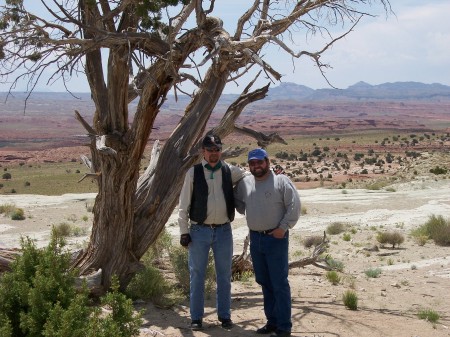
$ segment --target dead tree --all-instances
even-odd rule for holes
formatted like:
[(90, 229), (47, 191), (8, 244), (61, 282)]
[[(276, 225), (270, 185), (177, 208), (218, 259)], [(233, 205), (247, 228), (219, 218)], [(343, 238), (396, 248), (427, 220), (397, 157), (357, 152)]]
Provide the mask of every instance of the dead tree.
[[(305, 258), (295, 261), (289, 262), (289, 269), (298, 268), (302, 268), (308, 265), (312, 265), (322, 269), (329, 270), (333, 270), (333, 267), (327, 263), (327, 259), (322, 256), (325, 253), (329, 246), (329, 241), (326, 236), (325, 232), (321, 242), (317, 245), (315, 247), (311, 255)], [(244, 273), (249, 271), (253, 271), (253, 267), (251, 261), (251, 257), (248, 253), (249, 240), (249, 236), (247, 235), (244, 241), (244, 245), (243, 250), (241, 254), (233, 256), (232, 265), (232, 274), (234, 279), (237, 278)]]

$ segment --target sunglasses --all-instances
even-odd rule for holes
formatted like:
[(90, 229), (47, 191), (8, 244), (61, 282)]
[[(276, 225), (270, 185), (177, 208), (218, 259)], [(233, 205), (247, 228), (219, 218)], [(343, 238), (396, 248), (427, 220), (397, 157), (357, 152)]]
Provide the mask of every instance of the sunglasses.
[(211, 152), (221, 152), (221, 149), (217, 148), (205, 148), (206, 151)]

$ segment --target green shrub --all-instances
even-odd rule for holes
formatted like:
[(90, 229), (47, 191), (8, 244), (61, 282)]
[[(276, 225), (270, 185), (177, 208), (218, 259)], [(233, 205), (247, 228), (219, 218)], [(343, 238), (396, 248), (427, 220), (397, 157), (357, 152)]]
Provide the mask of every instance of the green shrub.
[(339, 275), (336, 271), (332, 270), (328, 271), (327, 270), (326, 276), (327, 280), (332, 284), (335, 285), (339, 284), (341, 279)]
[(328, 255), (325, 259), (325, 261), (329, 268), (330, 268), (333, 270), (340, 271), (341, 273), (344, 269), (344, 263), (340, 261), (336, 260), (329, 256)]
[[(127, 292), (132, 298), (136, 299), (138, 298), (151, 301), (158, 306), (170, 307), (175, 303), (171, 296), (177, 293), (167, 279), (157, 267), (158, 265), (163, 264), (163, 261), (166, 256), (170, 256), (170, 253), (173, 248), (172, 241), (172, 237), (167, 230), (163, 230), (156, 241), (152, 245), (142, 258), (141, 261), (144, 266), (143, 270), (136, 274), (130, 283), (127, 288)], [(186, 276), (189, 281), (189, 272), (181, 278)], [(187, 256), (186, 258), (186, 267), (187, 265)]]
[(15, 204), (4, 204), (0, 205), (0, 214), (3, 214), (9, 217), (13, 213), (16, 208)]
[(93, 306), (88, 295), (88, 290), (85, 286), (81, 289), (75, 289), (75, 278), (77, 271), (69, 268), (71, 257), (70, 253), (63, 251), (65, 243), (63, 238), (58, 236), (53, 229), (50, 244), (45, 248), (39, 250), (30, 238), (21, 238), (22, 252), (11, 265), (11, 271), (3, 274), (0, 280), (0, 336), (5, 337), (40, 336), (69, 337), (92, 336), (113, 336), (130, 337), (139, 335), (139, 327), (142, 323), (140, 312), (135, 316), (131, 301), (118, 292), (118, 281), (113, 279), (112, 292), (108, 293), (101, 301), (103, 307), (109, 311), (107, 315), (101, 308)]
[(387, 232), (379, 232), (377, 235), (377, 241), (382, 245), (387, 243), (392, 245), (392, 248), (394, 248), (396, 244), (398, 247), (400, 244), (404, 242), (404, 235), (397, 231), (389, 231)]
[(434, 240), (435, 244), (443, 246), (450, 246), (450, 219), (444, 219), (443, 216), (439, 216), (431, 215), (426, 223), (411, 232), (411, 235), (416, 238), (421, 236), (425, 236)]
[(443, 174), (447, 174), (448, 170), (446, 168), (442, 168), (438, 166), (437, 166), (434, 168), (429, 170), (429, 172), (434, 174), (437, 175)]
[(439, 320), (440, 316), (437, 312), (431, 309), (420, 309), (417, 315), (420, 319), (423, 319), (428, 321), (432, 323), (436, 323)]
[(13, 177), (12, 176), (8, 171), (6, 174), (5, 172), (2, 176), (2, 179), (9, 180)]
[(71, 235), (71, 225), (65, 222), (63, 222), (53, 227), (57, 235), (63, 237), (67, 237)]
[(358, 306), (358, 298), (357, 294), (354, 291), (348, 290), (343, 294), (343, 302), (346, 307), (351, 310), (357, 310)]
[(419, 235), (414, 237), (415, 242), (420, 246), (424, 246), (428, 240), (428, 236), (426, 235)]
[(24, 220), (25, 218), (24, 214), (24, 210), (21, 208), (16, 208), (11, 215), (11, 219), (14, 220)]
[[(169, 254), (171, 263), (174, 270), (175, 276), (184, 294), (189, 294), (190, 284), (190, 278), (188, 264), (188, 250), (183, 247), (178, 246), (171, 249)], [(215, 271), (213, 258), (210, 252), (206, 273), (205, 282), (205, 294), (210, 295), (215, 283)]]
[(371, 268), (366, 270), (365, 270), (364, 274), (365, 273), (367, 277), (372, 278), (378, 278), (382, 272), (380, 268)]
[(252, 279), (253, 279), (254, 275), (253, 271), (249, 270), (246, 270), (241, 273), (238, 273), (237, 275), (238, 277), (232, 280), (235, 281), (239, 281), (243, 283), (251, 283)]
[(351, 236), (350, 233), (344, 233), (343, 236), (343, 240), (345, 241), (349, 241), (351, 240)]
[[(142, 317), (143, 312), (141, 311), (135, 314), (132, 301), (123, 294), (119, 292), (119, 283), (117, 279), (113, 277), (111, 291), (101, 298), (101, 307), (94, 307), (93, 314), (89, 319), (88, 324), (88, 331), (87, 336), (104, 337), (118, 336), (123, 337), (139, 336), (140, 332), (139, 329), (143, 322)], [(106, 308), (108, 312), (105, 316), (103, 309), (102, 308)]]
[(429, 219), (425, 225), (430, 237), (434, 240), (437, 245), (446, 246), (450, 245), (450, 219), (444, 219), (443, 216), (438, 216), (432, 215)]
[(311, 236), (304, 238), (303, 242), (303, 246), (306, 248), (310, 248), (314, 246), (314, 247), (319, 245), (319, 244), (323, 242), (323, 236), (318, 235), (315, 235)]
[(13, 220), (24, 220), (25, 218), (24, 214), (24, 210), (20, 208), (18, 208), (13, 204), (2, 204), (4, 205), (0, 205), (0, 214), (4, 214), (5, 216), (9, 217)]
[(347, 224), (340, 222), (334, 222), (330, 224), (329, 224), (326, 229), (326, 233), (332, 235), (336, 235), (341, 233), (345, 231), (347, 226)]

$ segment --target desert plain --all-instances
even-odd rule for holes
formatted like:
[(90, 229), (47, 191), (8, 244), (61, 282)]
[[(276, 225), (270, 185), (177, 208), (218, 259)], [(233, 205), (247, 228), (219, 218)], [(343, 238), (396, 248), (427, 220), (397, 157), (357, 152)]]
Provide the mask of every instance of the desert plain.
[[(301, 110), (310, 109), (313, 117), (274, 113), (278, 109), (292, 109), (292, 102), (273, 102), (267, 105), (267, 112), (260, 106), (242, 117), (241, 124), (255, 126), (264, 132), (280, 132), (290, 145), (272, 144), (268, 150), (273, 159), (282, 151), (299, 155), (300, 151), (310, 153), (317, 147), (323, 150), (327, 146), (336, 159), (341, 151), (348, 154), (350, 161), (347, 168), (331, 160), (327, 163), (328, 171), (324, 171), (324, 161), (315, 163), (316, 167), (308, 167), (309, 179), (305, 178), (304, 164), (277, 157), (297, 186), (304, 212), (290, 234), (290, 260), (295, 261), (309, 256), (314, 248), (305, 248), (304, 240), (314, 236), (321, 236), (329, 225), (340, 222), (346, 225), (345, 233), (327, 236), (329, 243), (327, 254), (344, 265), (338, 284), (334, 285), (326, 279), (326, 270), (312, 265), (290, 269), (293, 326), (292, 337), (433, 337), (450, 336), (450, 247), (436, 245), (431, 239), (421, 246), (411, 235), (411, 231), (424, 224), (432, 215), (450, 218), (450, 180), (448, 174), (436, 175), (429, 171), (437, 167), (450, 169), (449, 103), (382, 103), (346, 106), (334, 103), (303, 106)], [(51, 226), (67, 221), (85, 230), (83, 235), (68, 238), (68, 248), (75, 249), (82, 247), (89, 238), (92, 219), (91, 206), (96, 193), (62, 193), (55, 195), (27, 194), (22, 187), (18, 193), (9, 193), (10, 182), (3, 181), (4, 186), (0, 193), (0, 204), (12, 204), (24, 209), (26, 219), (16, 222), (0, 214), (0, 248), (9, 249), (19, 247), (21, 236), (30, 236), (41, 247), (49, 241)], [(222, 329), (217, 319), (214, 295), (205, 302), (204, 330), (195, 332), (189, 329), (189, 303), (187, 299), (168, 309), (143, 301), (135, 301), (136, 310), (146, 309), (140, 337), (159, 336), (183, 337), (226, 336), (256, 336), (255, 330), (265, 324), (261, 290), (253, 277), (232, 283), (232, 319), (235, 325), (230, 331)], [(88, 153), (88, 149), (66, 134), (81, 132), (71, 120), (32, 119), (32, 114), (21, 116), (9, 114), (2, 125), (6, 144), (0, 151), (0, 165), (13, 173), (20, 163), (25, 166), (78, 161), (79, 155)], [(402, 165), (386, 165), (383, 171), (372, 165), (362, 165), (352, 160), (353, 154), (370, 152), (379, 153), (392, 152), (402, 156)], [(23, 126), (27, 118), (32, 126), (39, 122), (58, 123), (52, 128), (45, 125), (45, 129), (58, 131), (57, 137), (47, 134), (40, 145), (35, 141), (44, 126), (40, 125), (26, 134), (8, 126)], [(247, 230), (244, 218), (239, 217), (233, 222), (234, 254), (241, 254)], [(380, 245), (376, 239), (378, 232), (397, 231), (403, 235), (405, 241), (396, 248)], [(163, 139), (170, 134), (167, 130), (177, 116), (170, 114), (160, 120), (160, 128), (154, 136)], [(358, 310), (350, 310), (343, 305), (342, 296), (349, 289), (358, 295)], [(179, 239), (176, 208), (166, 226), (176, 245)], [(254, 140), (232, 134), (226, 142), (255, 147)], [(418, 312), (430, 309), (440, 315), (435, 323), (418, 318)], [(371, 269), (380, 269), (379, 277), (368, 277), (365, 272)], [(372, 139), (369, 145), (363, 143), (357, 131)], [(309, 147), (296, 141), (300, 138), (311, 138)], [(428, 141), (423, 135), (434, 135), (437, 128), (439, 135)], [(407, 152), (420, 154), (418, 158), (403, 156)], [(394, 145), (392, 134), (402, 139)], [(383, 135), (389, 135), (389, 141), (383, 145)], [(419, 144), (412, 144), (412, 139), (420, 139)], [(333, 170), (334, 162), (340, 169)], [(298, 175), (292, 172), (303, 169)]]

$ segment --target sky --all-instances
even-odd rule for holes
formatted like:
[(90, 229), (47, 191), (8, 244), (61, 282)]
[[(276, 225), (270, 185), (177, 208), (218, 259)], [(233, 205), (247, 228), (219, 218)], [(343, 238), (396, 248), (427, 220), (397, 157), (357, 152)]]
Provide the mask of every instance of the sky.
[[(333, 67), (326, 69), (326, 75), (330, 83), (335, 87), (344, 89), (360, 81), (374, 85), (390, 82), (401, 82), (410, 81), (450, 85), (450, 21), (448, 17), (450, 10), (450, 0), (390, 0), (394, 14), (386, 15), (381, 4), (364, 8), (377, 16), (373, 18), (367, 17), (348, 35), (337, 43), (322, 56), (321, 60)], [(280, 82), (291, 82), (307, 86), (314, 89), (330, 87), (317, 68), (309, 59), (294, 59), (282, 53), (277, 46), (265, 51), (265, 60), (283, 76)], [(238, 16), (242, 14), (244, 4), (252, 4), (251, 0), (218, 0), (216, 7), (227, 27), (234, 26)], [(307, 48), (314, 51), (317, 41), (306, 40), (302, 31), (293, 35), (298, 50)], [(85, 78), (72, 78), (69, 87), (73, 92), (87, 92), (89, 89)], [(57, 83), (49, 88), (43, 83), (37, 87), (36, 91), (61, 91), (62, 85)], [(245, 86), (229, 85), (224, 93), (239, 93)], [(8, 84), (0, 83), (0, 91), (9, 90)], [(20, 90), (25, 87), (18, 85)], [(1, 5), (5, 0), (0, 0)], [(267, 79), (261, 82), (267, 83)], [(25, 0), (29, 2), (36, 0)]]

